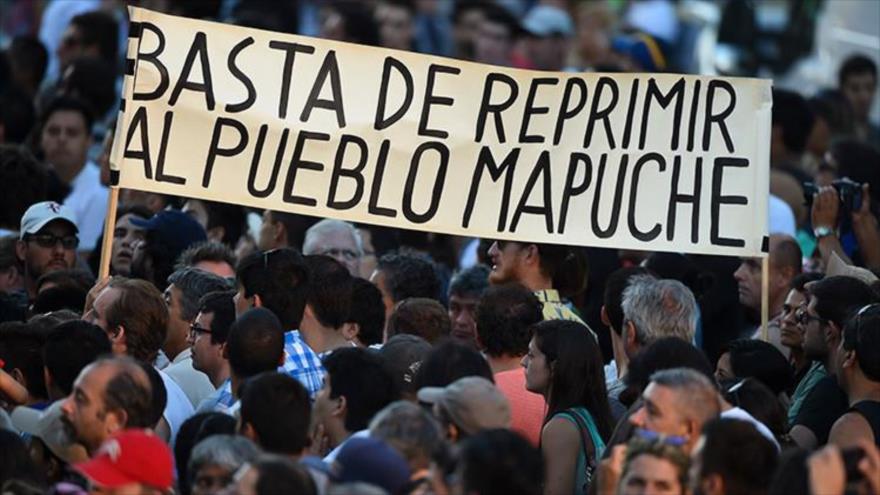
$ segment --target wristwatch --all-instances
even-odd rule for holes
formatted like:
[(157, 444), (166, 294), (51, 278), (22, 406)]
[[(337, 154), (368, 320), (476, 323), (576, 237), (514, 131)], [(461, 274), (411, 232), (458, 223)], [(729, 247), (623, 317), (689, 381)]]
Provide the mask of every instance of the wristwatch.
[(815, 228), (813, 232), (815, 237), (817, 240), (830, 235), (834, 235), (835, 233), (833, 229), (829, 227), (825, 226), (821, 226), (816, 228)]

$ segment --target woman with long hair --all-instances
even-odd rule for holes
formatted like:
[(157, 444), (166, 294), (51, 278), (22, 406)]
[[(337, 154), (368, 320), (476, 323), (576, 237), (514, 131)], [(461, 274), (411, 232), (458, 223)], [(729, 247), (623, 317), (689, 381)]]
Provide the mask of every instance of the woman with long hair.
[(606, 391), (602, 356), (597, 342), (585, 326), (573, 321), (551, 320), (537, 323), (526, 355), (522, 361), (526, 376), (526, 388), (545, 397), (547, 410), (541, 435), (541, 447), (546, 467), (545, 495), (567, 495), (587, 493), (596, 467), (612, 430), (613, 424)]

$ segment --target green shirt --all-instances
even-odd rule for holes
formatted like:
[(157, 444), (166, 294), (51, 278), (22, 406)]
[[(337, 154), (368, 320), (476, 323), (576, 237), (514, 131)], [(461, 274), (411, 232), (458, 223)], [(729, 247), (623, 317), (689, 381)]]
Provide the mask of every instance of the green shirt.
[(822, 363), (817, 361), (812, 363), (809, 369), (797, 386), (792, 397), (791, 404), (788, 413), (788, 423), (793, 424), (802, 406), (805, 399), (818, 381), (828, 375), (827, 371)]

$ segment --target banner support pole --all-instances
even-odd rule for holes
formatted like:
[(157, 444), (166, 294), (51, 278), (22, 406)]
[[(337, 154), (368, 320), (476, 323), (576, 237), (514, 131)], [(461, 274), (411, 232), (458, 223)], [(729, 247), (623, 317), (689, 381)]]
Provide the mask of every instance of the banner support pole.
[(762, 259), (761, 295), (761, 340), (767, 342), (769, 338), (769, 256), (764, 256)]
[(110, 265), (116, 220), (119, 192), (119, 187), (114, 185), (110, 187), (108, 197), (108, 206), (104, 226), (104, 232), (102, 240), (100, 262), (98, 280), (106, 278), (110, 273)]

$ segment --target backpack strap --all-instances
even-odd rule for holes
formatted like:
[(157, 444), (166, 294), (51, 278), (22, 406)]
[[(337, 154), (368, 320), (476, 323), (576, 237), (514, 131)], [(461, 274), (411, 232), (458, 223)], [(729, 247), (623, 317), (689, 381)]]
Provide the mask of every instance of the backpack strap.
[(595, 446), (590, 435), (589, 428), (585, 421), (575, 410), (570, 409), (565, 411), (567, 415), (572, 417), (577, 425), (581, 438), (581, 443), (583, 448), (588, 469), (595, 469)]

